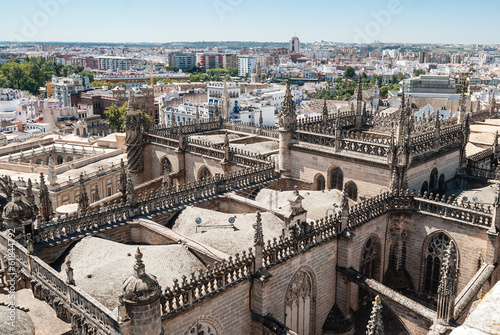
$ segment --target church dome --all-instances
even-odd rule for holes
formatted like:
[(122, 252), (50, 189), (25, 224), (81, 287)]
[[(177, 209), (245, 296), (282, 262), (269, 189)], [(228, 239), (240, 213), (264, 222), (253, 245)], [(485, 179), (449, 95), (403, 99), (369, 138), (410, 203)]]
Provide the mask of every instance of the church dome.
[(3, 214), (2, 216), (4, 220), (10, 220), (23, 221), (33, 217), (33, 211), (32, 207), (21, 199), (21, 196), (17, 188), (18, 187), (14, 183), (12, 200), (6, 204), (3, 210)]
[(138, 247), (135, 255), (136, 263), (134, 266), (135, 273), (126, 280), (124, 281), (123, 290), (123, 296), (124, 300), (134, 303), (147, 303), (155, 300), (161, 295), (161, 289), (155, 276), (146, 274), (144, 264), (142, 261), (143, 256)]

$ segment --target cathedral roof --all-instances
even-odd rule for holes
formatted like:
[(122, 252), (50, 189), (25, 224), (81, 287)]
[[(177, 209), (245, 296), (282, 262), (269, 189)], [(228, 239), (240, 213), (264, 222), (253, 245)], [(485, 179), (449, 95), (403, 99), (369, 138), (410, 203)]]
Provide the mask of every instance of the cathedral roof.
[[(65, 260), (70, 259), (74, 272), (74, 278), (76, 285), (88, 293), (104, 305), (112, 310), (118, 306), (119, 302), (118, 297), (122, 294), (136, 292), (139, 297), (147, 299), (150, 281), (130, 279), (136, 260), (134, 256), (137, 246), (123, 244), (96, 237), (87, 237), (78, 242), (69, 253), (65, 259), (60, 272), (65, 273)], [(170, 245), (141, 245), (140, 249), (147, 267), (148, 275), (152, 280), (155, 276), (159, 285), (164, 288), (173, 286), (173, 278), (181, 279), (182, 275), (187, 275), (200, 270), (205, 270), (204, 264), (182, 244), (174, 244)], [(127, 291), (123, 291), (124, 283)], [(125, 298), (130, 297), (126, 294)]]

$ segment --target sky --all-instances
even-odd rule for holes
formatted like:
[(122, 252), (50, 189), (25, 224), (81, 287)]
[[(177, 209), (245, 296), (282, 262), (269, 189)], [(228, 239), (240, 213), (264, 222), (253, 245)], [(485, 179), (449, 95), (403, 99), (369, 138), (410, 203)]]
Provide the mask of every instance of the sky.
[(500, 21), (497, 16), (500, 11), (500, 0), (477, 0), (472, 2), (461, 0), (289, 0), (185, 0), (181, 1), (163, 0), (2, 0), (0, 4), (0, 41), (15, 41), (104, 42), (122, 43), (149, 42), (157, 43), (191, 41), (260, 41), (284, 42), (296, 35), (304, 42), (325, 41), (354, 43), (389, 42), (426, 43), (493, 44), (500, 43)]

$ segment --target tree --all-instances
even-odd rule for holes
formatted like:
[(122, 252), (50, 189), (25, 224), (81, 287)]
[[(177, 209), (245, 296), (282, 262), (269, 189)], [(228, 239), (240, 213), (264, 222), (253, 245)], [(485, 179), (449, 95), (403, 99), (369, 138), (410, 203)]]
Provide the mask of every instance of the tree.
[(127, 103), (126, 103), (121, 107), (119, 107), (115, 104), (111, 106), (106, 110), (104, 112), (109, 123), (111, 127), (113, 127), (118, 132), (119, 132), (123, 131), (125, 123), (125, 117), (127, 110)]
[(344, 73), (344, 77), (349, 79), (353, 79), (355, 76), (356, 75), (355, 70), (353, 67), (349, 66), (348, 66), (345, 71)]
[(238, 69), (236, 68), (229, 68), (227, 69), (230, 76), (233, 77), (237, 77), (238, 75)]
[(181, 69), (177, 66), (167, 66), (165, 67), (166, 71), (175, 72), (177, 72)]
[(415, 69), (413, 72), (413, 76), (416, 77), (420, 76), (421, 75), (426, 74), (425, 70), (421, 69)]
[(94, 80), (94, 73), (92, 72), (87, 71), (83, 71), (80, 73), (83, 77), (87, 76), (89, 79), (89, 80), (91, 84)]
[(382, 86), (380, 89), (380, 93), (381, 97), (386, 97), (388, 95), (389, 87), (387, 86)]

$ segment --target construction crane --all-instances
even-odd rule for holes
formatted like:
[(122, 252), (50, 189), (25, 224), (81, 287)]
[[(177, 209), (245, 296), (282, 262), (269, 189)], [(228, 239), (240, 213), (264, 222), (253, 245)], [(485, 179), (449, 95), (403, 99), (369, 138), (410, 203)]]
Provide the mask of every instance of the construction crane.
[(154, 84), (153, 70), (154, 66), (154, 62), (152, 61), (144, 61), (144, 65), (149, 65), (150, 67), (150, 83), (152, 87)]

